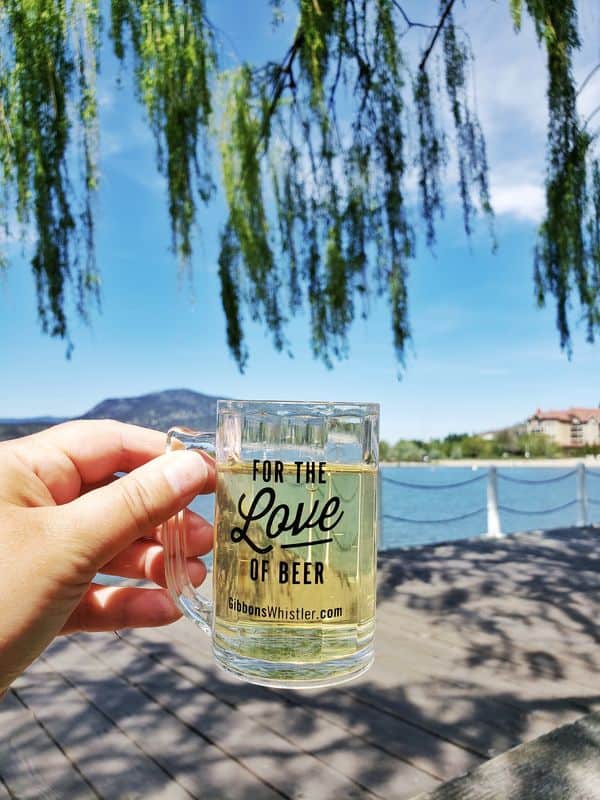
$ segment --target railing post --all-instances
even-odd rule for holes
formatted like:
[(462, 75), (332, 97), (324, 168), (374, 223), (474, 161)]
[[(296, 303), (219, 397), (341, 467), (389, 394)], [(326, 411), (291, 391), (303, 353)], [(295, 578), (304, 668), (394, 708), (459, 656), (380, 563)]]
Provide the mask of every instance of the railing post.
[(491, 465), (488, 470), (487, 495), (487, 531), (486, 536), (490, 538), (497, 538), (502, 537), (499, 514), (498, 503), (497, 478), (497, 468)]
[(577, 464), (576, 472), (577, 488), (576, 498), (577, 500), (577, 520), (576, 524), (578, 527), (582, 527), (586, 526), (588, 522), (587, 505), (587, 497), (586, 474), (585, 464), (581, 462)]
[(377, 552), (384, 550), (383, 516), (382, 513), (383, 502), (382, 493), (383, 487), (381, 467), (379, 466), (377, 473), (378, 486), (377, 487), (377, 514), (376, 518), (377, 530)]

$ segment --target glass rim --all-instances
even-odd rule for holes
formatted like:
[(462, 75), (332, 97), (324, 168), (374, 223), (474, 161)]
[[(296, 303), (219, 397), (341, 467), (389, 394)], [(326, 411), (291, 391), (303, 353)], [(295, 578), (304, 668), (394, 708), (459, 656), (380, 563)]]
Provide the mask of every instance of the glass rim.
[(280, 407), (283, 411), (287, 408), (298, 407), (310, 408), (316, 414), (320, 414), (324, 416), (337, 416), (342, 414), (345, 409), (350, 413), (362, 412), (363, 416), (380, 416), (380, 404), (371, 402), (339, 401), (330, 401), (316, 400), (312, 401), (296, 400), (260, 400), (232, 399), (217, 399), (217, 412), (226, 409), (240, 410), (245, 407), (258, 406), (267, 406)]

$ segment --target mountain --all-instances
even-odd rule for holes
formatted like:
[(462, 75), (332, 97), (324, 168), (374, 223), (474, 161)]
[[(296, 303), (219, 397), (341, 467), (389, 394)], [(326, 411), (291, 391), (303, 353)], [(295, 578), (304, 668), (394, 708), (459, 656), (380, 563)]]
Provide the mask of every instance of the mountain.
[(210, 431), (215, 429), (217, 398), (185, 389), (173, 389), (130, 398), (112, 398), (102, 401), (80, 417), (82, 419), (100, 419), (111, 418), (164, 431), (173, 426), (181, 426)]
[(18, 422), (14, 421), (8, 422), (0, 421), (0, 441), (4, 441), (29, 435), (35, 433), (48, 427), (53, 423), (41, 422), (37, 422), (26, 420), (22, 420)]
[[(217, 398), (185, 389), (174, 389), (128, 398), (110, 398), (103, 401), (76, 419), (113, 419), (165, 431), (174, 426), (183, 426), (211, 432), (215, 427)], [(46, 417), (0, 420), (0, 441), (14, 438), (36, 432), (65, 419)]]
[(35, 424), (44, 425), (51, 425), (58, 424), (67, 420), (67, 417), (43, 416), (30, 418), (25, 419), (21, 418), (0, 418), (0, 425), (5, 424), (23, 424), (23, 423), (35, 425)]
[(475, 434), (476, 435), (484, 439), (491, 440), (496, 438), (501, 434), (515, 436), (519, 436), (527, 433), (527, 422), (519, 422), (509, 426), (497, 429), (489, 430)]

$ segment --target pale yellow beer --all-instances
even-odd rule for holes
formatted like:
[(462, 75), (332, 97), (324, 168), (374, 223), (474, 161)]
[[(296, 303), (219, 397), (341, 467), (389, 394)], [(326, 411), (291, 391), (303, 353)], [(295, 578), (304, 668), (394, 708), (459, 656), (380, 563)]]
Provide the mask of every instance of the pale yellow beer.
[[(264, 461), (219, 466), (217, 485), (213, 593), (215, 605), (214, 631), (215, 645), (243, 658), (308, 665), (351, 655), (371, 644), (374, 628), (377, 531), (376, 485), (378, 472), (374, 466), (306, 462), (280, 463), (278, 475), (272, 461), (268, 467), (269, 480), (265, 479)], [(294, 520), (297, 528), (308, 522), (302, 530), (294, 531)]]

